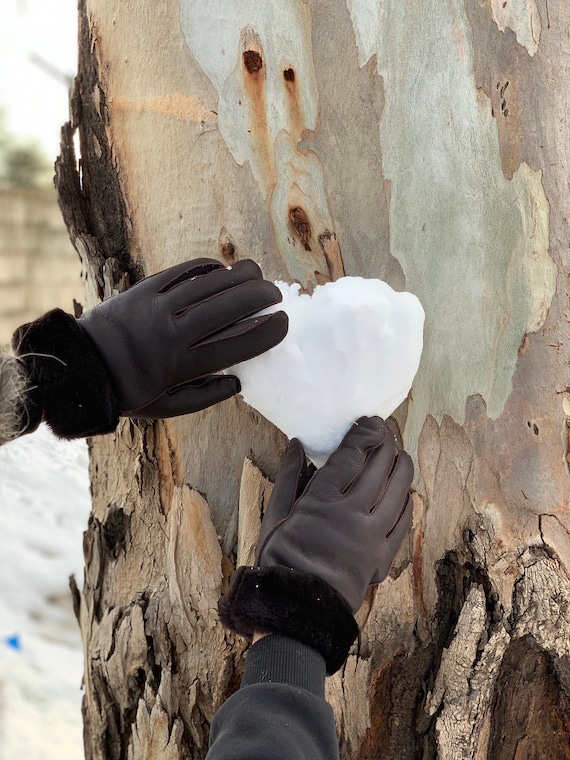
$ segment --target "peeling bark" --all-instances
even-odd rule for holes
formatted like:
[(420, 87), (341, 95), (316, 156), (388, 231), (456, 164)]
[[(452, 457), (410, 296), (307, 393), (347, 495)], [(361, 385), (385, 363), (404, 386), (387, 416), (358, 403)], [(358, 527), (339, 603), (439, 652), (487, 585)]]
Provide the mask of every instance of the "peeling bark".
[(450, 646), (443, 653), (433, 692), (428, 696), (427, 708), (430, 715), (438, 714), (436, 725), (438, 756), (443, 759), (474, 758), (478, 752), (484, 757), (485, 748), (481, 746), (482, 731), (490, 709), (490, 698), (493, 692), (500, 664), (509, 640), (508, 633), (501, 627), (489, 636), (486, 621), (487, 615), (485, 594), (482, 588), (474, 585), (471, 589), (461, 612)]
[[(409, 399), (391, 421), (417, 463), (413, 526), (385, 583), (370, 590), (357, 617), (363, 634), (342, 671), (327, 681), (327, 694), (336, 712), (342, 758), (511, 760), (570, 757), (570, 586), (568, 308), (568, 223), (570, 159), (567, 136), (570, 6), (563, 0), (509, 2), (336, 0), (332, 2), (229, 3), (216, 0), (123, 1), (80, 0), (80, 67), (56, 170), (62, 212), (84, 267), (88, 306), (127, 287), (140, 277), (192, 256), (217, 256), (227, 264), (252, 256), (270, 279), (298, 280), (305, 288), (346, 274), (380, 278), (420, 294), (427, 316), (423, 364)], [(90, 441), (93, 509), (85, 539), (85, 585), (73, 594), (85, 650), (85, 742), (87, 760), (203, 759), (215, 710), (240, 685), (246, 643), (222, 631), (215, 608), (235, 564), (252, 562), (256, 535), (285, 444), (284, 436), (234, 398), (204, 413), (165, 422), (123, 421), (115, 434)], [(81, 167), (73, 154), (73, 130), (81, 136)]]

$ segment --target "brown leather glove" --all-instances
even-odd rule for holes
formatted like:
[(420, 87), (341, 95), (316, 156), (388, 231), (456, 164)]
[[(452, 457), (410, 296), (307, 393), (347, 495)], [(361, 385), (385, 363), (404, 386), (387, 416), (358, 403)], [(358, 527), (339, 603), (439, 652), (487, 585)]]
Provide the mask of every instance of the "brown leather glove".
[(397, 453), (393, 434), (382, 419), (362, 417), (355, 423), (325, 465), (311, 477), (302, 445), (294, 438), (282, 463), (261, 527), (254, 568), (240, 567), (233, 576), (227, 593), (219, 605), (220, 619), (227, 628), (249, 638), (255, 633), (278, 633), (300, 640), (318, 650), (324, 657), (329, 675), (340, 668), (359, 630), (352, 615), (361, 605), (368, 586), (385, 578), (410, 524), (412, 508), (409, 490), (413, 474), (412, 460), (404, 451)]
[(258, 265), (249, 260), (240, 261), (230, 268), (213, 259), (202, 258), (180, 264), (143, 280), (125, 292), (106, 301), (89, 311), (77, 321), (94, 343), (110, 376), (120, 414), (143, 418), (164, 418), (198, 411), (232, 396), (241, 390), (236, 376), (214, 374), (228, 367), (256, 356), (273, 347), (285, 337), (288, 325), (287, 315), (282, 311), (256, 318), (251, 315), (282, 300), (277, 286), (264, 280)]

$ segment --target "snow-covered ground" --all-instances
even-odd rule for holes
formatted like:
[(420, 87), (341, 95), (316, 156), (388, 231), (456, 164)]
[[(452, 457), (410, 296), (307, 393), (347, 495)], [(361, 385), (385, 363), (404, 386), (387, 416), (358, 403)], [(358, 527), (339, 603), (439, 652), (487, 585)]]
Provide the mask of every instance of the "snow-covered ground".
[(90, 505), (86, 444), (82, 441), (72, 442), (57, 441), (43, 425), (37, 432), (0, 448), (0, 760), (78, 760), (82, 759), (81, 682), (83, 669), (80, 633), (72, 610), (68, 579), (72, 573), (80, 586), (83, 578), (82, 535), (86, 528)]

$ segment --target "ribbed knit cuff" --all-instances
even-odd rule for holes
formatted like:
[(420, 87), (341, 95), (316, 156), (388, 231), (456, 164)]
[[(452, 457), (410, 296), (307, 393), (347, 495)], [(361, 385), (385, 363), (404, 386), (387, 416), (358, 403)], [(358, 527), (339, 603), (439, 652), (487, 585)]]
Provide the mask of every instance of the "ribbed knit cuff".
[(256, 683), (276, 683), (285, 684), (308, 691), (324, 699), (325, 689), (326, 665), (323, 657), (313, 648), (296, 640), (277, 634), (265, 636), (253, 645), (248, 652), (245, 670), (240, 689)]

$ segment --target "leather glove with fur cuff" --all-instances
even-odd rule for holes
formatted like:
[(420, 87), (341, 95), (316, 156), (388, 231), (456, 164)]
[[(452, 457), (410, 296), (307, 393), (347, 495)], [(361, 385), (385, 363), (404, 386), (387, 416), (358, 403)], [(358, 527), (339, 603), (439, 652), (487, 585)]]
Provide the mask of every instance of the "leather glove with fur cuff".
[[(42, 417), (56, 436), (68, 439), (113, 432), (119, 420), (115, 396), (107, 373), (93, 344), (72, 316), (59, 309), (54, 309), (34, 322), (23, 325), (16, 330), (12, 339), (12, 347), (25, 368), (29, 377), (28, 396), (33, 405), (33, 422), (24, 432), (33, 432)], [(39, 407), (41, 415), (36, 413)]]
[(265, 569), (241, 566), (234, 572), (228, 591), (219, 604), (220, 619), (224, 627), (250, 640), (254, 632), (279, 634), (298, 640), (319, 652), (325, 661), (328, 676), (334, 674), (343, 664), (353, 643), (359, 634), (358, 626), (346, 601), (330, 586), (318, 577), (297, 572), (284, 567), (276, 566)]
[(393, 433), (382, 419), (362, 417), (349, 430), (337, 450), (331, 454), (325, 465), (315, 472), (308, 465), (301, 442), (293, 438), (281, 465), (260, 529), (253, 568), (238, 568), (226, 596), (220, 603), (220, 617), (225, 626), (247, 637), (255, 633), (278, 633), (297, 639), (319, 651), (324, 657), (329, 675), (341, 666), (358, 631), (353, 615), (362, 604), (368, 586), (384, 579), (409, 527), (412, 515), (412, 503), (409, 491), (413, 474), (412, 460), (405, 452), (397, 450)]

